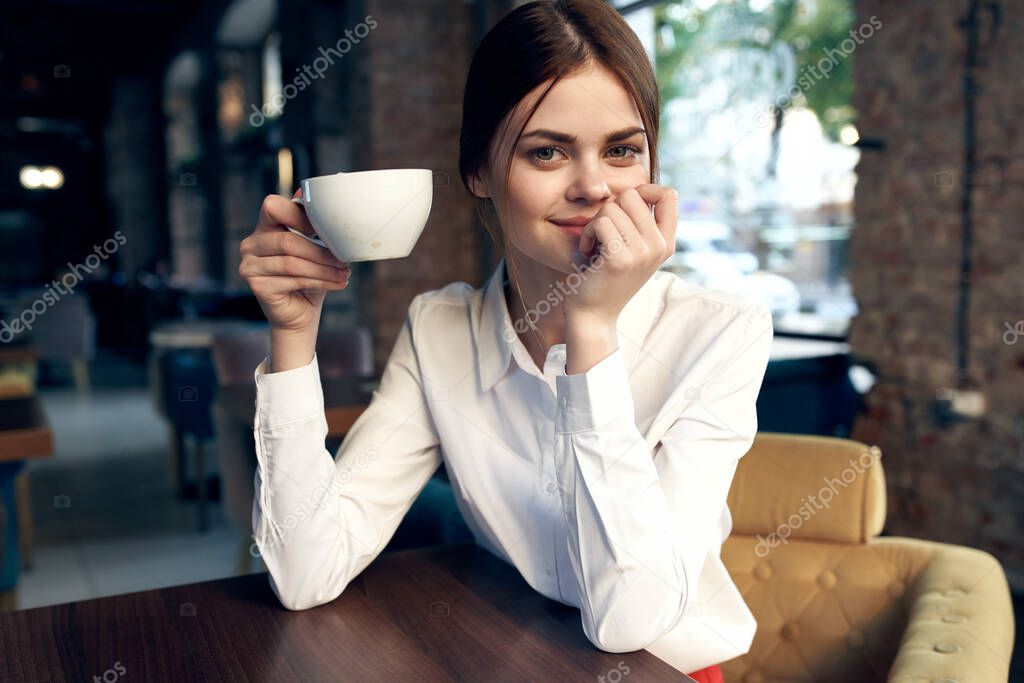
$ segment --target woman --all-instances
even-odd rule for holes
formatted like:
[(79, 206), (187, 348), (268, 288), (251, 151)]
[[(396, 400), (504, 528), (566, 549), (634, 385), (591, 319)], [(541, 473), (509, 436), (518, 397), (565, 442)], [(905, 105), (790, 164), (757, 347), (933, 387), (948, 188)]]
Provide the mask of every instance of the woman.
[(645, 648), (700, 681), (722, 681), (717, 664), (747, 652), (757, 625), (719, 558), (721, 544), (732, 528), (726, 497), (739, 458), (750, 448), (757, 427), (755, 405), (773, 336), (770, 313), (725, 294), (702, 289), (657, 269), (674, 250), (677, 193), (657, 184), (658, 91), (650, 63), (635, 34), (616, 11), (600, 0), (529, 2), (509, 14), (486, 35), (475, 53), (466, 82), (459, 170), (504, 256), (483, 289), (459, 282), (415, 296), (370, 405), (346, 436), (335, 459), (324, 447), (326, 427), (314, 345), (325, 292), (347, 287), (350, 269), (325, 250), (287, 232), (284, 225), (313, 232), (300, 207), (279, 196), (266, 197), (254, 234), (243, 241), (241, 270), (271, 323), (271, 355), (257, 367), (255, 538), (278, 598), (289, 609), (304, 609), (333, 600), (379, 554), (434, 471), (444, 461), (457, 503), (477, 543), (518, 568), (530, 585), (548, 597), (580, 608), (583, 631), (595, 646), (615, 653)]

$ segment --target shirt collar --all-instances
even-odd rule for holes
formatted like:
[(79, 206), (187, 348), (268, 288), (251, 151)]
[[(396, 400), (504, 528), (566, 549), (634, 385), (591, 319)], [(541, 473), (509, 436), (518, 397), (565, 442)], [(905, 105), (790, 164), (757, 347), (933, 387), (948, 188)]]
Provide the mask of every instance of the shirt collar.
[[(515, 345), (523, 346), (513, 328), (504, 293), (504, 283), (507, 278), (505, 257), (502, 257), (493, 273), (485, 285), (481, 300), (481, 309), (475, 334), (482, 387), (482, 391), (488, 391), (507, 373)], [(636, 358), (641, 352), (648, 333), (664, 307), (664, 288), (668, 280), (654, 276), (649, 279), (627, 303), (621, 312), (616, 325), (619, 345), (627, 370), (631, 369)]]

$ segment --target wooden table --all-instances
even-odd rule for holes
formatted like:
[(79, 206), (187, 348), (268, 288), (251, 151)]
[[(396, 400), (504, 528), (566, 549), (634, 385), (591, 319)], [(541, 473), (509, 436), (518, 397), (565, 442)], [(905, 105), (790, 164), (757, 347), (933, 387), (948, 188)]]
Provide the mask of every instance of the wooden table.
[(28, 362), (36, 362), (40, 356), (34, 345), (25, 343), (8, 343), (10, 344), (0, 345), (0, 365), (14, 364)]
[(280, 606), (264, 573), (79, 602), (0, 615), (0, 680), (7, 682), (105, 680), (144, 681), (450, 681), (689, 681), (688, 677), (644, 650), (631, 653), (604, 653), (591, 645), (582, 631), (579, 610), (546, 599), (531, 589), (514, 568), (472, 544), (436, 547), (382, 554), (330, 604), (294, 613)]
[(0, 399), (23, 397), (35, 394), (36, 386), (37, 365), (39, 356), (38, 351), (33, 345), (25, 343), (10, 343), (5, 345), (0, 344)]
[[(372, 391), (378, 382), (375, 378), (346, 376), (321, 378), (321, 384), (324, 395), (325, 413), (328, 425), (328, 438), (335, 438), (344, 436), (368, 405), (372, 396)], [(221, 386), (217, 388), (217, 400), (222, 402), (230, 415), (245, 424), (245, 429), (252, 429), (255, 413), (256, 388), (254, 382), (244, 384)]]

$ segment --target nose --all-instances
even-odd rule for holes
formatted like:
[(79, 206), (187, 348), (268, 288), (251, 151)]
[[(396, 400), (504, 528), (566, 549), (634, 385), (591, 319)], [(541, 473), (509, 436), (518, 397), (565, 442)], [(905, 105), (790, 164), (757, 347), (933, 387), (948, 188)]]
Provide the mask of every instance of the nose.
[(608, 200), (612, 194), (608, 185), (606, 175), (599, 162), (588, 160), (580, 162), (576, 167), (576, 171), (567, 194), (569, 200), (575, 202), (598, 203)]

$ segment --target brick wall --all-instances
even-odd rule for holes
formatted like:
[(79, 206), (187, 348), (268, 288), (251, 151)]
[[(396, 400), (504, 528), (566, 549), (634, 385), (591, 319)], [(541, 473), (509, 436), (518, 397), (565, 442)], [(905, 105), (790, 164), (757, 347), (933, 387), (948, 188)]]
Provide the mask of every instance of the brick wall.
[[(375, 262), (370, 272), (377, 366), (382, 370), (414, 295), (460, 280), (480, 287), (486, 274), (481, 272), (480, 246), (483, 234), (476, 221), (468, 193), (458, 180), (457, 166), (462, 94), (473, 43), (474, 18), (472, 4), (447, 0), (365, 0), (364, 9), (378, 24), (360, 48), (354, 83), (366, 86), (365, 108), (358, 111), (367, 135), (365, 142), (353, 143), (352, 153), (361, 170), (400, 167), (430, 168), (440, 174), (435, 187), (430, 218), (410, 258)], [(354, 279), (363, 274), (356, 269)]]
[[(1024, 115), (1024, 52), (1017, 41), (1024, 22), (1024, 3), (1001, 1), (1002, 19), (998, 26), (988, 11), (979, 14), (975, 105), (975, 171), (971, 174), (966, 163), (968, 108), (963, 84), (969, 43), (964, 24), (971, 0), (914, 0), (896, 5), (878, 0), (856, 0), (857, 25), (876, 15), (883, 27), (855, 51), (855, 105), (861, 139), (882, 141), (884, 149), (865, 149), (859, 165), (855, 205), (856, 224), (851, 243), (851, 283), (861, 311), (852, 323), (850, 338), (854, 355), (876, 365), (879, 376), (851, 436), (881, 446), (888, 478), (889, 514), (886, 532), (974, 546), (998, 556), (1015, 586), (1024, 589), (1024, 551), (1017, 542), (1024, 508), (1024, 337), (1007, 333), (1024, 319), (1024, 137), (1020, 131)], [(984, 395), (988, 409), (980, 419), (945, 422), (935, 410), (950, 389), (975, 389)], [(960, 306), (961, 261), (964, 256), (965, 191), (970, 205), (971, 234), (965, 308)], [(966, 315), (964, 340), (960, 336), (960, 315)]]

